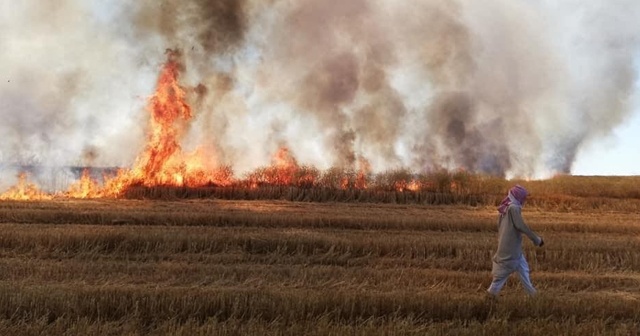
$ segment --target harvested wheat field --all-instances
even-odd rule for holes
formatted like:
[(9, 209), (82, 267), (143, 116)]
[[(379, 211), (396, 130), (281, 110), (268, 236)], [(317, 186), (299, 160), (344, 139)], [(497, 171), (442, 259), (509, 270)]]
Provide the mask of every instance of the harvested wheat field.
[(497, 301), (488, 300), (484, 292), (491, 280), (491, 259), (497, 240), (495, 207), (333, 203), (303, 203), (280, 201), (234, 201), (212, 200), (172, 201), (116, 200), (53, 200), (38, 202), (0, 202), (0, 334), (7, 335), (163, 335), (531, 335), (590, 334), (637, 335), (640, 329), (640, 213), (607, 211), (557, 212), (533, 207), (524, 209), (525, 221), (546, 240), (545, 248), (535, 249), (529, 241), (525, 244), (534, 282), (540, 293), (536, 298), (526, 298), (514, 274)]

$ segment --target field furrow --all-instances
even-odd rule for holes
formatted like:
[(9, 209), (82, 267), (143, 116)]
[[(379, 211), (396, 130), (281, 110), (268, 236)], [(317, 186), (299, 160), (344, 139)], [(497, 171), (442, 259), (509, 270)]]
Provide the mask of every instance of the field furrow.
[(532, 279), (540, 292), (536, 298), (526, 298), (515, 275), (496, 302), (486, 297), (485, 290), (491, 280), (491, 258), (497, 245), (496, 211), (490, 208), (226, 201), (146, 202), (148, 201), (56, 201), (37, 203), (0, 203), (0, 334), (40, 334), (81, 333), (206, 335), (214, 334), (309, 335), (339, 334), (350, 335), (524, 334), (535, 325), (537, 334), (608, 333), (633, 335), (640, 323), (640, 215), (635, 213), (551, 213), (535, 210), (525, 211), (525, 219), (545, 240), (546, 246), (540, 250), (525, 240), (525, 250), (532, 272)]

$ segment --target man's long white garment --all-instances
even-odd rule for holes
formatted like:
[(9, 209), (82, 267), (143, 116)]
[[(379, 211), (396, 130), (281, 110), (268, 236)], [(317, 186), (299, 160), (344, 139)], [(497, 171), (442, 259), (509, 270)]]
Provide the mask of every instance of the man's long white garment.
[(524, 234), (537, 246), (541, 245), (542, 239), (531, 230), (525, 223), (521, 214), (521, 207), (515, 204), (510, 204), (505, 214), (500, 215), (498, 220), (499, 230), (499, 240), (498, 249), (493, 258), (493, 265), (492, 269), (493, 281), (488, 291), (491, 295), (497, 295), (505, 283), (509, 275), (514, 272), (518, 272), (522, 283), (526, 291), (531, 295), (535, 294), (535, 289), (531, 283), (529, 277), (529, 268), (522, 250), (522, 234)]
[(523, 253), (518, 261), (512, 265), (502, 265), (494, 262), (492, 271), (493, 279), (492, 283), (488, 290), (489, 293), (495, 296), (498, 294), (507, 281), (509, 276), (514, 272), (518, 273), (520, 280), (526, 292), (532, 296), (536, 294), (536, 290), (530, 281), (528, 264)]

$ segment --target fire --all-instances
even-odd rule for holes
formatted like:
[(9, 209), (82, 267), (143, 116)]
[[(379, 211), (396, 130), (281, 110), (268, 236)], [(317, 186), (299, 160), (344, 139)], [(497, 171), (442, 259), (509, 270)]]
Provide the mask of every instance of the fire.
[(104, 196), (97, 182), (93, 179), (91, 177), (87, 169), (85, 169), (82, 174), (80, 180), (70, 186), (69, 190), (65, 194), (66, 197), (77, 198), (98, 198)]
[(404, 179), (400, 180), (398, 180), (394, 182), (394, 189), (399, 192), (408, 191), (416, 192), (420, 190), (421, 190), (422, 187), (420, 182), (414, 179), (412, 179), (408, 181)]
[[(245, 188), (256, 188), (263, 185), (309, 188), (319, 186), (323, 187), (362, 190), (370, 188), (372, 168), (369, 162), (363, 157), (357, 157), (357, 169), (342, 171), (338, 169), (329, 170), (322, 175), (315, 167), (300, 166), (287, 147), (282, 146), (275, 152), (270, 166), (259, 169), (248, 175), (244, 181), (236, 180), (230, 167), (218, 167), (212, 154), (200, 148), (190, 153), (184, 153), (181, 147), (181, 140), (194, 115), (189, 104), (187, 90), (180, 83), (180, 76), (183, 69), (180, 51), (167, 50), (167, 59), (162, 68), (157, 80), (155, 93), (150, 97), (147, 109), (149, 116), (146, 144), (143, 150), (136, 159), (131, 169), (122, 169), (113, 176), (105, 176), (101, 185), (91, 177), (89, 171), (85, 170), (79, 180), (60, 196), (75, 198), (121, 197), (131, 186), (144, 186), (148, 187), (163, 186), (193, 187), (214, 186), (224, 187), (242, 184)], [(0, 199), (47, 199), (53, 197), (38, 190), (36, 186), (26, 181), (26, 174), (21, 174), (19, 183), (0, 197)], [(396, 178), (391, 187), (398, 191), (419, 191), (425, 186), (406, 175), (400, 178)], [(374, 181), (373, 188), (377, 187)]]
[(357, 162), (358, 164), (358, 169), (356, 173), (352, 171), (346, 176), (342, 176), (340, 184), (340, 188), (344, 190), (352, 188), (354, 189), (363, 190), (368, 188), (370, 173), (371, 175), (371, 166), (369, 162), (363, 157), (359, 157)]
[(201, 149), (189, 154), (183, 154), (180, 144), (180, 140), (187, 125), (193, 116), (191, 108), (187, 101), (187, 91), (179, 84), (179, 79), (182, 68), (180, 51), (167, 50), (167, 59), (157, 81), (155, 94), (151, 97), (147, 108), (150, 114), (150, 118), (147, 143), (143, 152), (137, 159), (132, 169), (120, 171), (115, 177), (106, 180), (104, 195), (118, 197), (129, 187), (133, 185), (143, 185), (149, 187), (164, 185), (198, 187), (212, 184), (226, 186), (231, 184), (233, 175), (227, 167), (216, 170), (210, 168), (205, 159), (207, 155)]
[(258, 170), (248, 176), (248, 183), (250, 188), (255, 188), (261, 185), (290, 186), (299, 185), (301, 181), (305, 183), (314, 182), (316, 178), (310, 175), (302, 176), (298, 179), (299, 174), (302, 170), (295, 159), (287, 148), (282, 145), (273, 156), (271, 166), (258, 169)]
[(28, 182), (26, 173), (23, 172), (18, 175), (18, 183), (0, 196), (0, 200), (45, 200), (53, 198), (38, 189), (36, 185)]
[(299, 169), (297, 176), (297, 183), (296, 181), (298, 187), (308, 188), (316, 186), (320, 173), (316, 168), (304, 166)]
[(270, 184), (281, 185), (291, 185), (294, 183), (296, 174), (299, 169), (297, 162), (286, 147), (280, 147), (274, 156), (272, 161), (271, 172), (270, 176), (271, 180), (266, 182)]
[(179, 139), (182, 123), (189, 121), (192, 117), (191, 109), (186, 100), (186, 92), (178, 83), (181, 68), (179, 52), (168, 50), (168, 58), (158, 78), (156, 92), (151, 98), (148, 108), (151, 115), (147, 145), (143, 153), (138, 159), (132, 171), (133, 176), (146, 186), (160, 185), (182, 185), (187, 168), (179, 158), (181, 150)]
[(341, 179), (340, 188), (343, 190), (345, 190), (349, 188), (349, 178), (350, 177), (346, 176)]
[(394, 182), (393, 186), (395, 190), (401, 192), (407, 189), (407, 181), (403, 179)]
[(414, 192), (419, 191), (421, 188), (421, 183), (415, 180), (412, 180), (407, 184), (406, 189)]
[(369, 162), (365, 159), (361, 157), (358, 159), (359, 169), (358, 173), (356, 177), (355, 186), (356, 189), (367, 189), (368, 185), (368, 175), (370, 174), (371, 170), (371, 166)]
[[(150, 115), (146, 145), (131, 169), (122, 169), (115, 176), (105, 177), (102, 188), (89, 176), (89, 172), (85, 171), (79, 181), (71, 186), (64, 196), (76, 198), (119, 197), (132, 185), (156, 186), (182, 186), (197, 187), (211, 184), (226, 186), (231, 184), (233, 175), (229, 168), (212, 169), (206, 154), (201, 149), (187, 155), (182, 152), (180, 141), (188, 123), (193, 117), (191, 108), (187, 101), (187, 92), (179, 83), (180, 74), (183, 68), (180, 52), (172, 50), (167, 50), (167, 59), (159, 75), (154, 95), (150, 98), (147, 108)], [(33, 184), (26, 184), (24, 175), (21, 175), (20, 183), (7, 192), (5, 198), (29, 199), (49, 197), (38, 191)]]
[(186, 93), (178, 82), (180, 71), (179, 54), (169, 50), (167, 62), (162, 70), (157, 83), (157, 89), (155, 95), (151, 98), (149, 108), (151, 114), (149, 139), (145, 151), (135, 166), (134, 171), (142, 175), (144, 183), (148, 185), (165, 184), (176, 184), (176, 175), (184, 175), (184, 167), (174, 166), (181, 149), (178, 140), (180, 130), (178, 126), (180, 121), (189, 121), (192, 117), (191, 108), (186, 102)]

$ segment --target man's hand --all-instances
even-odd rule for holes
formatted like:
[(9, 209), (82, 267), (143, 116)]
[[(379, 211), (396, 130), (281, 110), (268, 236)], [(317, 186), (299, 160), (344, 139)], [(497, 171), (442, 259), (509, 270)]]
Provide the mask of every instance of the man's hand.
[(538, 247), (542, 247), (544, 245), (544, 241), (542, 237), (540, 239), (540, 245), (539, 243)]

